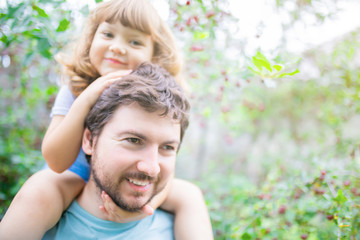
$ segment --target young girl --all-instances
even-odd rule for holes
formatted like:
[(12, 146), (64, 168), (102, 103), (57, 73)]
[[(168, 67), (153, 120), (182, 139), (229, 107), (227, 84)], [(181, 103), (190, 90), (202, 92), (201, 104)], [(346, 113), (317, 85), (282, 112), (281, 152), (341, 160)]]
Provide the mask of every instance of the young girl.
[[(175, 42), (171, 32), (147, 0), (112, 0), (99, 4), (91, 13), (83, 33), (70, 57), (59, 54), (57, 60), (64, 65), (69, 82), (68, 86), (63, 86), (60, 90), (52, 110), (52, 119), (44, 138), (42, 148), (43, 155), (50, 168), (55, 171), (43, 170), (33, 175), (24, 185), (14, 199), (0, 225), (0, 235), (2, 239), (40, 239), (46, 231), (56, 224), (61, 215), (82, 189), (89, 176), (89, 166), (81, 149), (84, 119), (92, 106), (105, 88), (113, 81), (118, 79), (127, 74), (141, 63), (148, 61), (161, 65), (181, 83), (180, 73), (181, 63), (175, 47)], [(172, 184), (150, 203), (143, 208), (143, 217), (152, 213), (154, 208), (161, 207), (175, 214), (175, 239), (213, 239), (208, 213), (200, 190), (194, 185), (188, 182), (175, 179)], [(107, 194), (103, 193), (104, 206), (99, 206), (107, 215), (109, 220), (122, 222), (121, 215), (117, 214), (116, 207)]]

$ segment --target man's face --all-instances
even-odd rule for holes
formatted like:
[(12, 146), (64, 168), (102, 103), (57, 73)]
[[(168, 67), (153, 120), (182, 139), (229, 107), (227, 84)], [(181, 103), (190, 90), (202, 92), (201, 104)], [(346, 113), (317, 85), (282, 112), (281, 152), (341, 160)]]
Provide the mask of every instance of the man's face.
[(90, 134), (87, 129), (84, 135), (83, 148), (86, 154), (92, 155), (91, 170), (91, 178), (99, 188), (107, 193), (119, 207), (125, 210), (133, 212), (139, 210), (155, 196), (159, 192), (163, 189), (173, 175), (175, 166), (176, 155), (180, 142), (180, 124), (167, 117), (159, 116), (159, 112), (150, 113), (145, 111), (138, 104), (134, 103), (127, 106), (122, 106), (116, 110), (112, 118), (104, 127), (100, 135), (94, 139), (92, 146), (90, 143)]

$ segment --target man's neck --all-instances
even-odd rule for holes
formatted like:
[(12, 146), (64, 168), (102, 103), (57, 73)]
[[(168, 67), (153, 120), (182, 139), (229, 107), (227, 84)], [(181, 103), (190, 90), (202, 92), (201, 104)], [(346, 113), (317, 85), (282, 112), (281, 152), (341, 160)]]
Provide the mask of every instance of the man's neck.
[(88, 183), (85, 186), (83, 190), (77, 199), (78, 204), (85, 210), (96, 217), (100, 218), (100, 219), (113, 221), (120, 222), (124, 222), (122, 223), (129, 222), (139, 220), (146, 217), (143, 213), (137, 212), (130, 212), (120, 209), (122, 208), (116, 207), (116, 213), (112, 213), (107, 214), (102, 211), (99, 207), (104, 205), (103, 201), (101, 197), (101, 192), (96, 186), (93, 180), (90, 178)]

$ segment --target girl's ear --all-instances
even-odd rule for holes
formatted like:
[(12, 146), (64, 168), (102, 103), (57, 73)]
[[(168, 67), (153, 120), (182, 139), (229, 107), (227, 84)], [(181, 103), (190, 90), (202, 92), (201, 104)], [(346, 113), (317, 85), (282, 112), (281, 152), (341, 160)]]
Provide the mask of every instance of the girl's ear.
[(92, 155), (93, 150), (92, 149), (92, 145), (90, 140), (91, 138), (91, 133), (88, 129), (87, 127), (84, 131), (82, 143), (82, 148), (84, 152), (88, 155)]

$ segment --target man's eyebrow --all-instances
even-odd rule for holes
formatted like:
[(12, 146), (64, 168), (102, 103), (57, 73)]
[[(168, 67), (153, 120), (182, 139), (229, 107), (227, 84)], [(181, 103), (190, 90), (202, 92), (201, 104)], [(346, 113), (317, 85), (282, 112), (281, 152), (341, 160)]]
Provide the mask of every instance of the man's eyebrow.
[(119, 133), (119, 135), (124, 135), (128, 134), (129, 135), (133, 135), (144, 140), (147, 140), (147, 137), (144, 135), (134, 130), (129, 130)]
[(162, 144), (168, 145), (166, 144), (173, 144), (180, 145), (180, 141), (176, 140), (171, 140), (170, 141), (166, 141)]
[[(135, 136), (142, 139), (146, 141), (148, 138), (144, 135), (143, 134), (138, 132), (139, 131), (132, 130), (128, 130), (120, 133), (122, 135), (127, 134)], [(180, 145), (180, 140), (175, 139), (173, 140), (168, 140), (162, 143), (163, 144), (175, 144)]]

